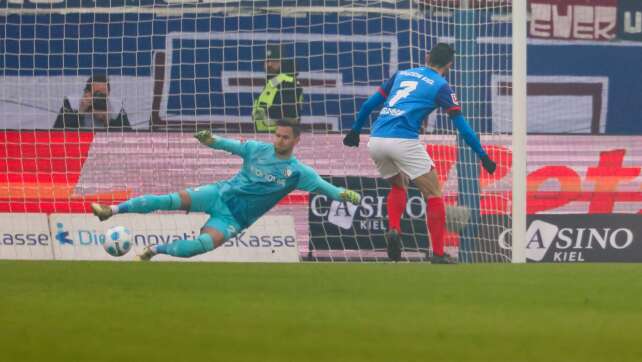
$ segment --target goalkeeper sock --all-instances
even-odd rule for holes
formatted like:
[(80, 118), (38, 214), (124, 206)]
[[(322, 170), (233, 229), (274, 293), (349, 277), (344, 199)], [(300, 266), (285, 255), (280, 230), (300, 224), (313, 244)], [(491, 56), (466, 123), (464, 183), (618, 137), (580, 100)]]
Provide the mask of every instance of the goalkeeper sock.
[(431, 197), (427, 199), (427, 206), (426, 210), (427, 218), (427, 224), (430, 234), (433, 250), (433, 254), (439, 256), (444, 256), (444, 241), (445, 219), (445, 209), (444, 202), (442, 197)]
[(177, 257), (187, 258), (213, 250), (215, 246), (212, 238), (208, 233), (201, 234), (195, 239), (176, 240), (168, 244), (160, 244), (155, 246), (155, 252), (159, 254), (165, 254)]
[(396, 185), (392, 185), (391, 191), (389, 193), (387, 197), (388, 226), (389, 230), (397, 230), (399, 233), (401, 230), (400, 223), (403, 212), (406, 206), (407, 198), (407, 193), (405, 188)]
[(173, 194), (159, 195), (145, 195), (133, 198), (122, 203), (117, 206), (118, 210), (118, 213), (147, 213), (158, 210), (179, 210), (181, 205), (181, 200), (178, 193), (171, 193)]

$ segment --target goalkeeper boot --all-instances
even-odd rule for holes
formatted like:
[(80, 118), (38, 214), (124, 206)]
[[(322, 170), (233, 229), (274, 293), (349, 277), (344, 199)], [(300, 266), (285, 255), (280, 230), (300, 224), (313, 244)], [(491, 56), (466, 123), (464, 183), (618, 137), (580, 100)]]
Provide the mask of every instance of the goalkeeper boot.
[(151, 246), (145, 246), (142, 253), (137, 255), (137, 259), (140, 261), (150, 261), (157, 253), (152, 250)]
[(400, 238), (399, 231), (394, 229), (390, 229), (386, 234), (387, 246), (387, 252), (389, 259), (393, 261), (397, 261), (401, 260), (401, 242)]
[(101, 205), (97, 203), (92, 203), (91, 206), (92, 211), (94, 215), (98, 217), (100, 221), (104, 221), (111, 217), (113, 213), (110, 207), (108, 206)]
[(433, 255), (430, 260), (432, 264), (456, 264), (458, 263), (457, 259), (449, 255), (444, 253), (445, 254), (441, 256)]

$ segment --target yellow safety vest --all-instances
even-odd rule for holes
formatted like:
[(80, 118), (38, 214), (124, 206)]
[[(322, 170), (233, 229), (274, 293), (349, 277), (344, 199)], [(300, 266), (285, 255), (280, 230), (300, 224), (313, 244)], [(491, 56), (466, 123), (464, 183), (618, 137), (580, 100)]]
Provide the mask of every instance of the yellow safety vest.
[(253, 106), (252, 117), (258, 132), (273, 132), (276, 128), (276, 124), (275, 120), (270, 120), (269, 117), (268, 110), (272, 105), (276, 96), (279, 91), (280, 84), (284, 82), (295, 82), (295, 77), (282, 73), (268, 80), (263, 90), (259, 96), (255, 101)]

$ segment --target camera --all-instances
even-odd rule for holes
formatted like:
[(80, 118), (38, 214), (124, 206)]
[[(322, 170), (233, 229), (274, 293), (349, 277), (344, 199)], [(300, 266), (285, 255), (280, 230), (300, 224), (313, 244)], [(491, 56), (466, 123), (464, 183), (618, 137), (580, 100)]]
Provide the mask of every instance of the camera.
[(92, 109), (93, 111), (102, 112), (107, 111), (107, 96), (105, 93), (97, 91), (92, 94)]

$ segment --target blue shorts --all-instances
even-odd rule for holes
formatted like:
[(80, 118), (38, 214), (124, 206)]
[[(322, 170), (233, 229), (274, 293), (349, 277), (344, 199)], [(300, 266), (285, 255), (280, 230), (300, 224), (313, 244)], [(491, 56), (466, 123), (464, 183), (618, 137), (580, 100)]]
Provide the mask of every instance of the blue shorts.
[(219, 186), (217, 184), (201, 185), (194, 188), (189, 188), (186, 190), (191, 199), (191, 204), (190, 211), (199, 212), (204, 212), (210, 215), (204, 227), (209, 227), (215, 229), (224, 235), (225, 241), (235, 236), (242, 228), (231, 213), (228, 207), (222, 199)]

